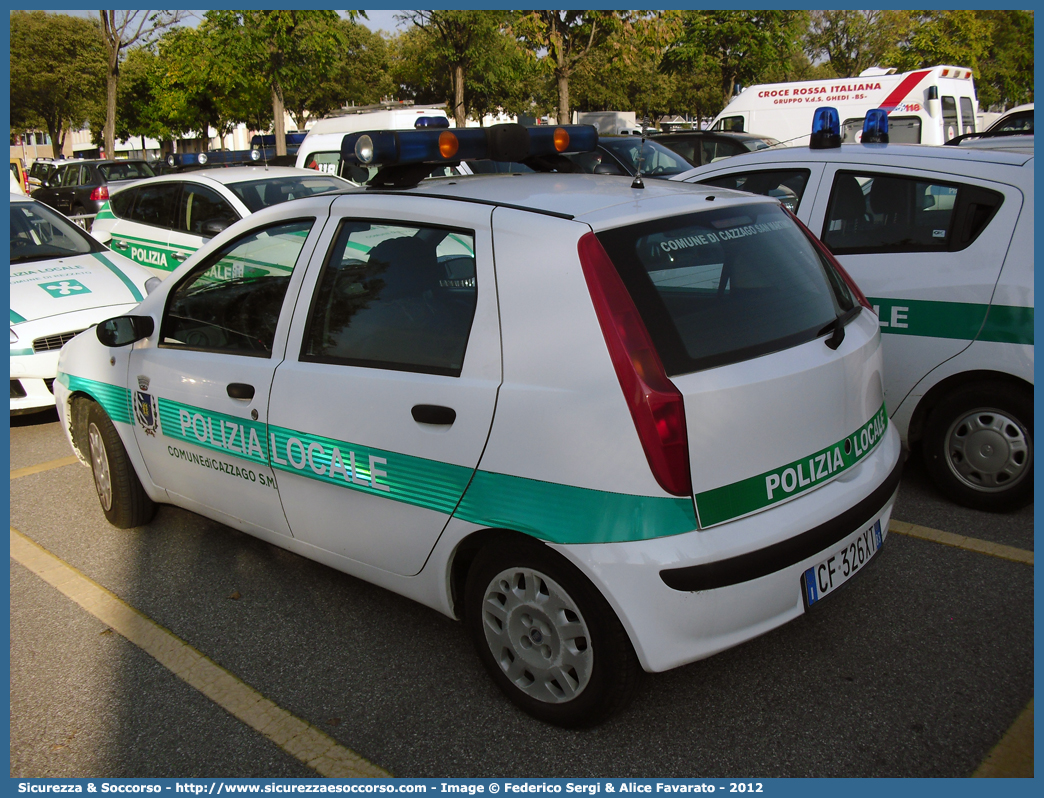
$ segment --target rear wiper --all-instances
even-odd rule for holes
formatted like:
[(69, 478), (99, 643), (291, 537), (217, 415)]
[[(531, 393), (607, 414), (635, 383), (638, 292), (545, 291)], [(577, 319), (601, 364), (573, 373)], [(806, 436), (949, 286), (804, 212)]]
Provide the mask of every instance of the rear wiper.
[(843, 341), (845, 336), (845, 326), (860, 313), (862, 309), (862, 305), (858, 303), (851, 308), (840, 315), (826, 325), (817, 333), (817, 337), (833, 332), (826, 342), (827, 346), (833, 350), (837, 349)]

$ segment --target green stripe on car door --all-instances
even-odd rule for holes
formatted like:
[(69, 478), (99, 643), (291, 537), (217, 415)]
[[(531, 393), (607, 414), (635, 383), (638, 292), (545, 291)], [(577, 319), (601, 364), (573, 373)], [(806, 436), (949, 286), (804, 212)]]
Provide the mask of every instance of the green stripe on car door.
[(883, 334), (905, 335), (1032, 345), (1034, 341), (1033, 320), (1033, 307), (1027, 307), (872, 297), (869, 299), (880, 319), (880, 327)]

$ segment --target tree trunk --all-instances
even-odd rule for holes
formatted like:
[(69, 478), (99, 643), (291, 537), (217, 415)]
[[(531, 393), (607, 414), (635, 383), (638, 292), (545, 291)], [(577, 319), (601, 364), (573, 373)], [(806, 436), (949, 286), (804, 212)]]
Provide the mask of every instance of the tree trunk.
[(558, 124), (561, 125), (571, 124), (570, 109), (569, 86), (569, 78), (568, 74), (560, 73), (558, 77), (559, 109)]
[(59, 119), (58, 127), (54, 127), (52, 123), (48, 123), (48, 134), (51, 140), (52, 156), (56, 161), (62, 157), (62, 150), (64, 142), (62, 138), (63, 131), (61, 126), (61, 122)]
[(285, 133), (285, 110), (283, 94), (278, 81), (273, 81), (272, 88), (272, 103), (274, 119), (273, 124), (273, 131), (275, 139), (276, 156), (283, 156), (287, 155)]
[(119, 76), (118, 49), (110, 52), (106, 88), (107, 92), (106, 119), (103, 130), (105, 157), (110, 158), (115, 158), (115, 132), (118, 80)]
[(456, 64), (453, 68), (454, 114), (455, 123), (458, 128), (464, 128), (466, 125), (466, 118), (464, 100), (464, 69), (462, 64)]

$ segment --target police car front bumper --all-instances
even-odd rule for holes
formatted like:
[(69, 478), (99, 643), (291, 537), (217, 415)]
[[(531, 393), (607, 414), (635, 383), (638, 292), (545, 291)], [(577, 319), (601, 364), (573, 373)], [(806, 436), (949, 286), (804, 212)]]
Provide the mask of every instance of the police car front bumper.
[(873, 555), (862, 562), (860, 568), (875, 557), (886, 535), (901, 473), (902, 454), (898, 434), (891, 424), (875, 451), (850, 472), (790, 502), (717, 527), (648, 541), (556, 547), (590, 577), (613, 607), (629, 635), (644, 669), (659, 672), (707, 657), (772, 630), (805, 612), (809, 604), (804, 575), (827, 563), (834, 569), (833, 556), (862, 540), (878, 535)]

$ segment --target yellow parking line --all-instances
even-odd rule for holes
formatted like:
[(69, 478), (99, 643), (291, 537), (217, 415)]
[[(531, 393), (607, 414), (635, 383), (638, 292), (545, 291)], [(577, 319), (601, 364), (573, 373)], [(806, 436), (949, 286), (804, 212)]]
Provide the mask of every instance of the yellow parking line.
[(1020, 714), (1006, 734), (972, 775), (973, 777), (994, 778), (1000, 777), (1033, 778), (1034, 773), (1033, 764), (1034, 754), (1033, 699)]
[(1010, 546), (990, 542), (894, 520), (889, 522), (889, 532), (910, 536), (992, 556), (1030, 565), (1034, 565), (1034, 552)]
[(151, 656), (181, 679), (322, 776), (340, 778), (365, 777), (391, 777), (390, 773), (368, 762), (318, 729), (281, 708), (191, 646), (110, 592), (12, 527), (10, 533), (11, 558), (35, 574)]
[(70, 456), (23, 468), (10, 470), (12, 480), (22, 477), (34, 474), (79, 462), (77, 456)]

